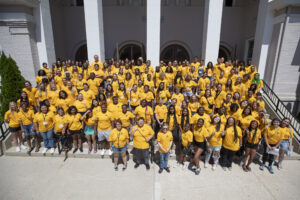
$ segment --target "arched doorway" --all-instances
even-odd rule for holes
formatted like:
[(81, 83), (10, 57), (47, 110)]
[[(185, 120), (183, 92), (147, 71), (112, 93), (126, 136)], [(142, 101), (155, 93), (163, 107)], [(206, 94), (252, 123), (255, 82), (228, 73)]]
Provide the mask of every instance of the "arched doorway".
[(173, 61), (175, 60), (180, 61), (187, 60), (189, 61), (190, 59), (188, 51), (182, 46), (177, 44), (174, 44), (167, 46), (162, 52), (160, 56), (160, 60), (163, 60), (165, 62)]
[(229, 50), (225, 47), (221, 45), (219, 48), (219, 51), (218, 58), (222, 58), (223, 57), (225, 61), (228, 61), (226, 60), (231, 59), (231, 54)]
[(136, 60), (140, 57), (145, 57), (144, 52), (144, 48), (145, 47), (134, 44), (128, 44), (124, 46), (119, 50), (119, 56), (121, 60), (125, 60), (126, 58), (131, 60), (132, 59)]
[(86, 61), (88, 59), (87, 50), (87, 45), (85, 44), (81, 46), (80, 46), (76, 52), (75, 56), (75, 60), (78, 61)]

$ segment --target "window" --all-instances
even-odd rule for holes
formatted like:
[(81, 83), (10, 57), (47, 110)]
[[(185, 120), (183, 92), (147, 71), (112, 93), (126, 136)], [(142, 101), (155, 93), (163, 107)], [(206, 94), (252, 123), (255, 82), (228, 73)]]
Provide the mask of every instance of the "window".
[(85, 44), (81, 46), (80, 46), (77, 51), (75, 55), (75, 60), (78, 61), (83, 61), (83, 62), (87, 60), (88, 59), (87, 50), (87, 45)]
[(128, 44), (124, 46), (119, 50), (119, 56), (121, 60), (125, 60), (126, 58), (131, 60), (132, 59), (136, 60), (140, 57), (145, 57), (144, 52), (144, 47), (138, 46), (140, 45), (132, 44)]
[(190, 59), (189, 55), (187, 51), (183, 46), (175, 44), (174, 44), (166, 47), (162, 52), (159, 58), (165, 62), (177, 60), (178, 61), (182, 61), (187, 60), (189, 61)]
[(225, 2), (225, 5), (223, 6), (228, 7), (233, 7), (233, 0), (225, 0), (224, 4)]
[(252, 39), (253, 40), (248, 40), (248, 49), (247, 56), (247, 60), (250, 59), (251, 61), (252, 58), (254, 46), (254, 40)]

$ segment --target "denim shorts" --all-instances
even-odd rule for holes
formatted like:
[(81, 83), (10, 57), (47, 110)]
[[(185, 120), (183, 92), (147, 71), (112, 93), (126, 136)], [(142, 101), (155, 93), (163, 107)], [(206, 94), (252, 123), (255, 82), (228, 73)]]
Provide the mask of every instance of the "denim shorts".
[(126, 151), (126, 146), (128, 145), (125, 145), (125, 146), (121, 148), (116, 148), (113, 144), (112, 146), (113, 152), (116, 153), (124, 153), (122, 152)]
[(288, 151), (289, 145), (289, 143), (290, 145), (289, 140), (282, 140), (281, 144), (279, 145), (279, 149), (282, 150), (284, 150), (286, 153)]
[(37, 134), (31, 129), (33, 128), (33, 124), (28, 124), (30, 125), (23, 125), (24, 133), (25, 136), (33, 135)]
[(98, 141), (108, 140), (106, 141), (108, 141), (111, 130), (110, 128), (109, 130), (103, 131), (98, 130)]

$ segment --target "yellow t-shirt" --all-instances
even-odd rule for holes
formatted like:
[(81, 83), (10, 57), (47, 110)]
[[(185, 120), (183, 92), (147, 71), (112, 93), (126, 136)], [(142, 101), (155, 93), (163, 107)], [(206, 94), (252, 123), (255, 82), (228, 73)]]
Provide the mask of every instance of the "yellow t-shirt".
[(286, 128), (281, 128), (280, 132), (281, 130), (283, 137), (282, 139), (284, 140), (288, 140), (293, 138), (294, 137), (293, 134), (293, 129), (292, 128), (284, 127)]
[(20, 109), (18, 113), (18, 117), (20, 121), (21, 121), (23, 125), (28, 125), (33, 123), (34, 114), (33, 110), (29, 109), (25, 112), (21, 109)]
[(165, 120), (167, 116), (168, 110), (166, 106), (165, 105), (159, 106), (161, 105), (157, 105), (155, 108), (155, 113), (157, 114), (159, 119)]
[(181, 142), (183, 147), (186, 147), (188, 144), (193, 142), (193, 133), (189, 130), (185, 132), (183, 131), (181, 134)]
[(123, 128), (120, 131), (115, 128), (110, 132), (110, 133), (108, 141), (113, 143), (113, 146), (116, 148), (123, 148), (126, 144), (126, 143), (129, 138), (128, 132), (127, 129)]
[(48, 92), (42, 91), (37, 91), (35, 95), (35, 99), (38, 99), (39, 101), (40, 102), (45, 101), (43, 100), (48, 99)]
[(224, 129), (224, 127), (225, 126), (221, 125), (219, 131), (216, 130), (216, 125), (210, 125), (207, 129), (209, 133), (209, 137), (208, 135), (209, 138), (214, 131), (215, 133), (215, 135), (210, 139), (209, 144), (214, 147), (221, 146), (222, 144), (222, 138), (221, 133)]
[(139, 106), (134, 110), (134, 114), (137, 115), (137, 118), (143, 117), (145, 119), (145, 123), (151, 123), (151, 116), (153, 116), (153, 111), (151, 107), (149, 106), (142, 107), (141, 105)]
[(61, 116), (57, 114), (54, 119), (55, 127), (56, 132), (62, 132), (63, 126), (64, 128), (64, 123), (66, 123), (65, 120), (65, 116)]
[(210, 113), (212, 112), (212, 108), (209, 108), (209, 105), (214, 105), (215, 103), (214, 97), (211, 96), (207, 98), (203, 96), (202, 98), (201, 96), (200, 102), (201, 104), (204, 108), (206, 113)]
[[(157, 140), (164, 149), (167, 150), (170, 146), (171, 142), (173, 141), (173, 137), (172, 132), (168, 131), (166, 133), (160, 132), (158, 132), (157, 136)], [(160, 149), (159, 147), (159, 152), (162, 153), (167, 153), (163, 151), (162, 151), (161, 147)], [(168, 152), (169, 152), (171, 148), (170, 148)]]
[(156, 101), (158, 102), (159, 98), (163, 98), (162, 99), (164, 103), (168, 100), (169, 97), (170, 99), (170, 94), (168, 90), (164, 90), (160, 91), (157, 95), (156, 89), (155, 93), (156, 97)]
[(36, 104), (35, 97), (36, 91), (37, 93), (37, 88), (31, 88), (31, 90), (26, 89), (28, 88), (23, 88), (22, 92), (23, 91), (25, 91), (27, 94), (29, 99), (32, 99), (34, 103), (35, 106)]
[(276, 144), (281, 140), (283, 139), (283, 131), (280, 130), (283, 128), (279, 127), (276, 129), (275, 130), (273, 126), (269, 126), (269, 128), (268, 126), (266, 130), (265, 128), (264, 136), (265, 134), (267, 138), (269, 144), (275, 145)]
[(86, 110), (90, 107), (90, 103), (89, 103), (85, 100), (79, 101), (81, 100), (76, 100), (73, 105), (77, 108), (78, 112), (86, 112)]
[(174, 127), (174, 121), (175, 115), (176, 117), (176, 121), (178, 125), (179, 123), (179, 119), (176, 115), (177, 114), (171, 114), (173, 115), (170, 114), (169, 118), (169, 122), (166, 120), (168, 120), (167, 115), (164, 122), (168, 123), (169, 129), (170, 130), (174, 130), (172, 129), (176, 128), (178, 127)]
[(87, 102), (92, 102), (93, 98), (94, 100), (95, 95), (93, 91), (89, 90), (85, 91), (86, 90), (83, 90), (79, 92), (83, 95), (83, 99), (89, 101)]
[(135, 130), (136, 127), (138, 129), (134, 132), (133, 137), (133, 144), (134, 148), (141, 149), (148, 149), (150, 146), (146, 139), (147, 138), (148, 138), (155, 134), (154, 133), (153, 129), (148, 125), (146, 124), (145, 123), (143, 127), (140, 127), (137, 125), (132, 128), (132, 130)]
[(262, 136), (261, 137), (261, 132), (258, 128), (255, 135), (255, 138), (254, 136), (255, 130), (252, 130), (249, 134), (248, 139), (247, 137), (247, 142), (251, 144), (258, 144), (258, 143), (260, 140)]
[(138, 106), (140, 101), (139, 100), (139, 92), (137, 91), (135, 92), (131, 91), (130, 94), (130, 105), (133, 106)]
[(116, 116), (120, 113), (122, 112), (122, 105), (121, 103), (115, 104), (111, 103), (108, 107), (108, 111), (114, 116)]
[(242, 116), (240, 120), (241, 125), (245, 128), (248, 128), (249, 127), (252, 120), (256, 120), (255, 117), (254, 117), (251, 115), (244, 117)]
[(188, 82), (186, 81), (185, 80), (183, 86), (185, 91), (192, 91), (192, 87), (197, 86), (197, 84), (193, 81), (192, 80)]
[(65, 122), (66, 123), (68, 123), (69, 129), (73, 131), (76, 131), (82, 129), (82, 124), (80, 120), (81, 120), (81, 116), (78, 112), (76, 115), (66, 115)]
[(196, 113), (199, 107), (200, 107), (200, 103), (197, 101), (195, 102), (191, 102), (188, 104), (188, 108), (192, 111), (190, 112)]
[(95, 120), (95, 116), (93, 113), (93, 116), (88, 118), (87, 121), (85, 116), (84, 122), (86, 126), (94, 126)]
[(208, 131), (205, 127), (203, 127), (199, 129), (197, 128), (195, 128), (194, 133), (193, 132), (195, 139), (195, 141), (198, 142), (204, 142), (206, 137), (208, 137), (210, 135)]
[(57, 99), (55, 105), (56, 107), (60, 107), (64, 109), (65, 113), (67, 111), (71, 102), (71, 100), (67, 98), (65, 99)]
[(239, 137), (242, 137), (242, 132), (240, 128), (241, 127), (236, 127), (237, 134), (237, 138), (235, 141), (235, 138), (234, 127), (230, 127), (225, 130), (225, 136), (223, 140), (223, 146), (227, 149), (231, 150), (232, 151), (237, 151), (239, 148), (240, 142)]
[(127, 113), (119, 112), (115, 114), (114, 115), (114, 120), (118, 120), (117, 119), (121, 120), (123, 128), (124, 127), (128, 127), (130, 124), (130, 119), (134, 119), (135, 117), (135, 116), (132, 112), (128, 111), (126, 112)]
[(194, 126), (195, 127), (197, 123), (197, 122), (200, 118), (204, 120), (204, 126), (207, 127), (210, 125), (211, 121), (211, 119), (209, 115), (208, 115), (204, 113), (201, 117), (197, 112), (196, 114), (192, 116), (191, 121)]
[(139, 95), (140, 100), (147, 99), (145, 100), (149, 102), (154, 99), (154, 96), (152, 92), (148, 91), (147, 93), (143, 92), (140, 92)]
[(226, 99), (226, 92), (222, 91), (218, 94), (219, 93), (216, 93), (215, 100), (215, 104), (216, 108), (220, 108), (222, 105), (223, 101), (227, 100)]
[(33, 122), (37, 123), (39, 132), (45, 132), (51, 130), (54, 126), (54, 117), (55, 117), (53, 112), (49, 112), (46, 114), (44, 114), (40, 112), (41, 113), (36, 113), (34, 117), (34, 121)]
[(112, 114), (108, 111), (106, 113), (100, 112), (96, 113), (95, 120), (99, 121), (98, 122), (98, 128), (96, 128), (100, 131), (106, 131), (112, 129), (112, 125), (111, 123), (113, 119), (113, 118)]
[(181, 104), (184, 99), (184, 97), (182, 93), (176, 94), (177, 93), (173, 93), (171, 97), (171, 99), (176, 99), (177, 100), (176, 105), (179, 105), (177, 106), (181, 105)]
[(20, 119), (19, 120), (19, 116), (18, 112), (13, 111), (12, 113), (10, 110), (6, 112), (4, 118), (4, 119), (9, 121), (9, 124), (8, 122), (9, 127), (15, 128), (20, 127), (19, 121)]

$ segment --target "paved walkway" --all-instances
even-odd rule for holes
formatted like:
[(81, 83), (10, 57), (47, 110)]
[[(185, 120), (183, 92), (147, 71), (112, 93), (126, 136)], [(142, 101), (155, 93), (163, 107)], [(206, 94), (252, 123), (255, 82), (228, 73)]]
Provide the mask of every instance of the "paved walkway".
[[(171, 173), (167, 174), (165, 171), (161, 174), (157, 173), (158, 167), (153, 165), (150, 171), (146, 171), (144, 165), (134, 170), (132, 161), (130, 161), (128, 169), (123, 173), (120, 169), (117, 173), (113, 169), (113, 165), (109, 159), (75, 159), (69, 158), (66, 162), (62, 162), (63, 158), (35, 157), (5, 157), (0, 157), (0, 200), (25, 200), (34, 199), (43, 200), (54, 199), (58, 200), (97, 199), (116, 199), (120, 200), (127, 199), (133, 200), (134, 199), (166, 199), (164, 200), (178, 199), (182, 200), (187, 199), (252, 199), (262, 199), (266, 200), (271, 199), (299, 199), (300, 195), (300, 174), (299, 170), (300, 166), (300, 161), (285, 161), (283, 170), (279, 171), (275, 168), (275, 174), (271, 175), (268, 171), (261, 172), (256, 164), (252, 166), (252, 172), (245, 173), (235, 164), (232, 171), (224, 171), (218, 166), (217, 170), (213, 171), (209, 168), (202, 170), (199, 176), (195, 176), (191, 171), (178, 168), (171, 168)], [(170, 165), (174, 165), (175, 161), (171, 161)]]

